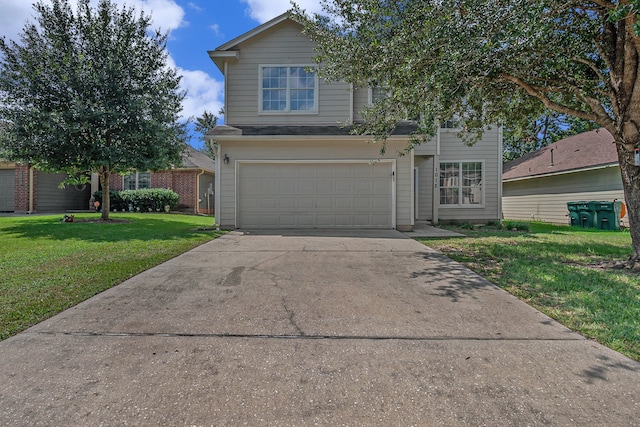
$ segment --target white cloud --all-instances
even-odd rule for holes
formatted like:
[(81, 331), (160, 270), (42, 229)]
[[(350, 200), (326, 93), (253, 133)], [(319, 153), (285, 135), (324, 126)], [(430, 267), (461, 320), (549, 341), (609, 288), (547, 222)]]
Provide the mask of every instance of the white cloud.
[(224, 105), (223, 101), (224, 91), (224, 83), (216, 80), (202, 70), (187, 70), (176, 66), (173, 59), (169, 56), (168, 61), (169, 66), (177, 69), (178, 74), (182, 76), (181, 83), (181, 89), (186, 91), (187, 95), (183, 102), (182, 118), (187, 119), (191, 117), (200, 117), (205, 110), (217, 115)]
[[(162, 32), (174, 30), (184, 24), (183, 21), (185, 14), (184, 10), (173, 0), (116, 0), (116, 3), (133, 7), (138, 11), (142, 10), (147, 14), (151, 15), (152, 19), (152, 29), (161, 28)], [(97, 3), (93, 0), (92, 3)]]
[(204, 10), (199, 6), (196, 4), (192, 2), (188, 2), (187, 5), (189, 8), (193, 9), (198, 12), (200, 12)]
[(213, 24), (209, 26), (209, 27), (217, 37), (223, 37), (223, 34), (221, 33), (219, 24)]
[(33, 12), (32, 4), (23, 0), (2, 0), (0, 7), (0, 36), (4, 36), (8, 39), (15, 40), (17, 41), (18, 35), (22, 30), (26, 21), (30, 21), (33, 22)]
[[(152, 16), (152, 29), (161, 28), (163, 32), (173, 30), (185, 24), (183, 20), (185, 15), (184, 10), (173, 0), (114, 0), (119, 6), (126, 5), (129, 7), (134, 7), (137, 12), (142, 10), (147, 14)], [(32, 5), (36, 1), (14, 0), (0, 0), (0, 36), (4, 36), (13, 40), (17, 40), (19, 34), (27, 21), (34, 22), (34, 11)], [(75, 11), (77, 7), (77, 1), (70, 0), (71, 8)], [(97, 5), (98, 0), (90, 0), (93, 6)]]
[[(291, 0), (241, 0), (248, 5), (247, 12), (250, 17), (258, 22), (263, 23), (268, 21), (291, 9)], [(295, 0), (295, 3), (308, 13), (320, 12), (322, 10), (319, 0)]]

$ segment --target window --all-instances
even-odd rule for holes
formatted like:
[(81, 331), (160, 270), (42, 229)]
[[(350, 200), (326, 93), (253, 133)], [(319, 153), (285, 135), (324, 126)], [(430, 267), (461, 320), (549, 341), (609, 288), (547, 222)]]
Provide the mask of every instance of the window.
[(384, 99), (389, 95), (388, 90), (378, 86), (369, 89), (369, 104), (372, 105)]
[(449, 205), (478, 206), (483, 204), (483, 162), (442, 162), (440, 166), (440, 204), (444, 206)]
[(151, 179), (150, 172), (136, 172), (124, 176), (124, 184), (123, 188), (126, 190), (130, 190), (145, 189), (151, 188)]
[(317, 74), (313, 71), (309, 71), (307, 67), (301, 66), (290, 67), (276, 66), (262, 66), (261, 74), (260, 112), (284, 112), (313, 113), (317, 111), (317, 95), (318, 83)]

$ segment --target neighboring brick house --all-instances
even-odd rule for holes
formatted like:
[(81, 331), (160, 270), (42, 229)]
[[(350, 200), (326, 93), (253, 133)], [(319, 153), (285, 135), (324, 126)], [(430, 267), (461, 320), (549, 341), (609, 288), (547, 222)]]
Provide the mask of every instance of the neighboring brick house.
[(66, 174), (47, 173), (26, 165), (17, 164), (0, 160), (0, 212), (11, 213), (37, 213), (60, 212), (87, 209), (90, 196), (90, 185), (85, 185), (77, 187), (70, 185), (63, 189), (57, 187), (66, 178)]
[[(127, 175), (112, 175), (110, 181), (110, 189), (115, 190), (121, 190), (149, 188), (163, 188), (170, 189), (179, 195), (178, 210), (201, 214), (214, 214), (214, 197), (215, 179), (214, 175), (215, 161), (188, 145), (183, 160), (182, 167), (159, 172), (137, 172)], [(97, 189), (97, 179), (92, 186)]]
[[(46, 173), (29, 166), (0, 160), (0, 212), (11, 213), (39, 213), (90, 210), (90, 200), (93, 193), (99, 189), (97, 176), (92, 177), (92, 184), (78, 187), (68, 186), (63, 190), (57, 187), (66, 178), (65, 174)], [(215, 184), (214, 176), (215, 162), (204, 154), (188, 146), (184, 156), (182, 167), (160, 172), (140, 172), (124, 176), (112, 175), (109, 186), (115, 190), (143, 188), (169, 188), (179, 195), (179, 210), (195, 213), (214, 214), (214, 202), (213, 191)]]

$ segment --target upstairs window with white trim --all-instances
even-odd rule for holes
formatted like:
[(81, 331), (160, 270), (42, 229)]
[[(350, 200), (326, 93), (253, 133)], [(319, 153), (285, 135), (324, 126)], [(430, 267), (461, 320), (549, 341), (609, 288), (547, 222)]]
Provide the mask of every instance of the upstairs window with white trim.
[(124, 190), (130, 190), (147, 189), (151, 188), (151, 179), (150, 172), (136, 172), (124, 176), (124, 184), (123, 186)]
[(318, 80), (317, 73), (304, 66), (260, 66), (260, 113), (316, 113), (318, 109)]
[(372, 105), (387, 98), (389, 94), (388, 90), (379, 86), (377, 86), (369, 88), (369, 105)]
[(483, 162), (442, 162), (440, 165), (440, 206), (455, 206), (478, 207), (484, 205), (484, 173)]

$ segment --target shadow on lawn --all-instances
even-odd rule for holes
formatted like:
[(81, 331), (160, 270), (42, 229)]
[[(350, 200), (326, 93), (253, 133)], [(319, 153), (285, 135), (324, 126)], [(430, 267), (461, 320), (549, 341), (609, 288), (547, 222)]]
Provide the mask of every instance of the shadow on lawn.
[(5, 236), (31, 239), (66, 240), (79, 240), (95, 242), (111, 242), (141, 240), (169, 240), (175, 238), (187, 238), (205, 233), (217, 233), (213, 231), (201, 231), (197, 229), (204, 225), (189, 221), (189, 217), (176, 215), (164, 219), (157, 216), (145, 218), (143, 214), (139, 216), (113, 216), (114, 222), (94, 222), (86, 221), (86, 217), (82, 217), (76, 222), (63, 222), (59, 220), (64, 216), (33, 217), (4, 226), (0, 225), (0, 230)]

